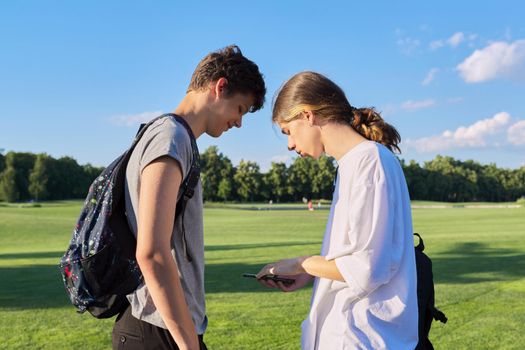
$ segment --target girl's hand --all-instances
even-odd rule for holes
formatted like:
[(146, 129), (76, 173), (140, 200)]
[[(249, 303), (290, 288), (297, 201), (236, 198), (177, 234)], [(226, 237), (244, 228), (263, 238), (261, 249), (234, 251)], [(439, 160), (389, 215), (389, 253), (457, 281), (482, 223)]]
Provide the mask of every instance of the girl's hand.
[[(302, 287), (310, 281), (312, 277), (306, 274), (302, 266), (302, 262), (308, 257), (297, 257), (299, 258), (281, 260), (275, 263), (269, 264), (262, 268), (260, 272), (257, 275), (259, 282), (264, 285), (271, 288), (278, 288), (284, 291), (292, 291)], [(290, 285), (285, 285), (280, 282), (275, 282), (271, 280), (265, 280), (261, 278), (266, 275), (277, 275), (281, 277), (294, 279), (297, 281)]]
[(262, 268), (261, 270), (257, 275), (258, 280), (265, 275), (296, 275), (306, 273), (302, 265), (303, 261), (309, 256), (307, 256), (281, 260), (277, 262), (269, 264)]
[(282, 275), (282, 277), (293, 279), (295, 282), (292, 284), (285, 284), (281, 282), (276, 282), (277, 285), (282, 291), (287, 292), (291, 292), (301, 288), (305, 286), (311, 281), (315, 278), (314, 277), (306, 273), (302, 274), (289, 276), (287, 275)]

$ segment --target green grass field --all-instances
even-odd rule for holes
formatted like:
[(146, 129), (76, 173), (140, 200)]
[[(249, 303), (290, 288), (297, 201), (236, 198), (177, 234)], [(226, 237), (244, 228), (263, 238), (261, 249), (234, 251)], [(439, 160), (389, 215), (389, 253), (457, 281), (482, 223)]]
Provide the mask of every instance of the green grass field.
[[(436, 349), (522, 349), (525, 339), (525, 209), (448, 209), (413, 209), (414, 227), (425, 239), (427, 254), (433, 259), (436, 288), (436, 305), (447, 314), (449, 321), (446, 325), (435, 322), (430, 335)], [(287, 294), (262, 288), (254, 281), (240, 277), (243, 272), (256, 272), (265, 263), (282, 258), (319, 252), (328, 211), (256, 211), (209, 208), (205, 210), (206, 269), (206, 284), (209, 327), (205, 339), (210, 349), (299, 349), (300, 324), (308, 311), (311, 289)], [(110, 349), (112, 320), (97, 320), (88, 315), (78, 315), (68, 303), (58, 272), (57, 263), (68, 243), (71, 231), (80, 209), (80, 202), (54, 202), (38, 208), (10, 206), (0, 207), (0, 349)]]

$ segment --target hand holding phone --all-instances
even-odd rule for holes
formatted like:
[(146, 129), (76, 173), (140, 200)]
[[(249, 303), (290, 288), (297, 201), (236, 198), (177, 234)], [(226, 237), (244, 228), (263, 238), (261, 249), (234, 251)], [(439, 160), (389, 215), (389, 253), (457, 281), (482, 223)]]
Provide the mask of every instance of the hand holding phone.
[[(281, 282), (285, 285), (291, 285), (295, 283), (295, 280), (290, 278), (286, 278), (277, 276), (278, 275), (266, 275), (262, 277), (262, 279), (267, 280), (271, 280), (275, 282)], [(256, 274), (243, 273), (245, 274), (241, 275), (244, 277), (251, 278), (257, 278)]]

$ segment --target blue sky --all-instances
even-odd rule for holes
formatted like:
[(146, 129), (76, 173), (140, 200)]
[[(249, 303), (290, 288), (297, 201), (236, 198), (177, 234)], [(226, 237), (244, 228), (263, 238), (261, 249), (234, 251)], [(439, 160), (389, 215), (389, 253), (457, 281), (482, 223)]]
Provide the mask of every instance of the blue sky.
[(286, 140), (270, 122), (272, 97), (281, 84), (293, 74), (303, 70), (315, 70), (328, 76), (344, 89), (351, 104), (357, 107), (375, 106), (402, 135), (402, 159), (423, 162), (440, 154), (513, 168), (525, 165), (525, 5), (519, 1), (458, 2), (384, 1), (197, 1), (1, 1), (0, 8), (0, 150), (11, 151), (45, 152), (55, 157), (70, 155), (83, 164), (106, 165), (128, 147), (140, 121), (174, 109), (182, 98), (194, 68), (204, 54), (230, 44), (237, 44), (246, 56), (255, 61), (265, 76), (268, 92), (265, 108), (244, 118), (242, 129), (233, 129), (218, 140), (204, 135), (198, 141), (201, 151), (214, 144), (236, 164), (242, 159), (257, 161), (265, 171), (272, 161), (289, 161), (295, 156), (286, 150)]

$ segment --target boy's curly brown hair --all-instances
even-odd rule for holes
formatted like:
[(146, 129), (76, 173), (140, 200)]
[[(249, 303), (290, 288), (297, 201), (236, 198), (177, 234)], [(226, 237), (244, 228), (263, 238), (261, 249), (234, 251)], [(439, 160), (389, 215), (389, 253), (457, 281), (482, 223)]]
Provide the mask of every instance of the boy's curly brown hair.
[(227, 97), (237, 93), (250, 94), (254, 97), (254, 104), (250, 107), (249, 112), (254, 112), (262, 108), (265, 100), (266, 89), (263, 77), (255, 63), (245, 57), (237, 45), (231, 45), (209, 54), (200, 61), (193, 74), (187, 92), (194, 91), (199, 91), (207, 88), (210, 82), (214, 82), (221, 78), (226, 78), (228, 82), (226, 89)]

